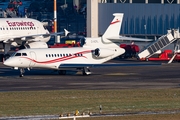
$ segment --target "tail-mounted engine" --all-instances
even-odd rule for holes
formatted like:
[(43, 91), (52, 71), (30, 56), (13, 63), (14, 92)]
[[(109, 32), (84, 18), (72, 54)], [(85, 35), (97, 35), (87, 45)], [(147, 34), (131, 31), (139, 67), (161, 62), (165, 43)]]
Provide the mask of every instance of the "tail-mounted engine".
[(108, 57), (113, 55), (115, 51), (109, 49), (99, 48), (94, 49), (96, 50), (92, 50), (92, 54), (96, 57), (99, 58), (103, 58)]

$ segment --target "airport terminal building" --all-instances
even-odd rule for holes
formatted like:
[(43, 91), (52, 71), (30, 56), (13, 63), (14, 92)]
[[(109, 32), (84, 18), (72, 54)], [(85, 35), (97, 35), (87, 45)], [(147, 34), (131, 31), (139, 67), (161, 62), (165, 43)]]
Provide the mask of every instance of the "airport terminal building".
[[(152, 37), (150, 38), (158, 37), (164, 34), (166, 34), (168, 29), (178, 29), (180, 26), (180, 8), (179, 6), (180, 0), (99, 0), (98, 3), (92, 0), (87, 0), (87, 36), (98, 36), (103, 34), (111, 21), (113, 18), (112, 14), (115, 13), (124, 13), (124, 17), (123, 19), (122, 26), (120, 34), (128, 36), (133, 36)], [(97, 19), (97, 24), (96, 22)]]
[[(124, 17), (122, 22), (122, 26), (120, 34), (128, 36), (149, 37), (153, 38), (158, 37), (164, 34), (166, 34), (168, 29), (174, 29), (172, 28), (178, 29), (180, 26), (180, 12), (179, 14), (180, 9), (179, 4), (180, 4), (180, 0), (57, 0), (57, 23), (58, 31), (62, 31), (65, 28), (73, 32), (84, 31), (88, 37), (94, 37), (101, 36), (105, 31), (109, 24), (113, 18), (112, 13), (124, 13)], [(40, 0), (36, 1), (32, 0), (22, 0), (24, 5), (27, 4), (29, 7), (29, 13), (33, 13), (30, 17), (37, 19), (41, 21), (47, 18), (53, 20), (53, 0)], [(3, 0), (0, 2), (9, 1), (13, 1), (14, 0)], [(76, 12), (73, 11), (78, 11)]]

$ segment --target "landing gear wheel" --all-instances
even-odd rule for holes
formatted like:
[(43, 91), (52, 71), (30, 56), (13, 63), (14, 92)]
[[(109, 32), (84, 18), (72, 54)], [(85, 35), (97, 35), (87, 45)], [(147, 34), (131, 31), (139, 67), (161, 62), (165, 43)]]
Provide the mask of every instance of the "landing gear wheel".
[(23, 77), (25, 75), (21, 74), (20, 73), (19, 77)]
[(91, 73), (89, 69), (84, 67), (82, 70), (82, 74), (85, 75), (90, 75)]

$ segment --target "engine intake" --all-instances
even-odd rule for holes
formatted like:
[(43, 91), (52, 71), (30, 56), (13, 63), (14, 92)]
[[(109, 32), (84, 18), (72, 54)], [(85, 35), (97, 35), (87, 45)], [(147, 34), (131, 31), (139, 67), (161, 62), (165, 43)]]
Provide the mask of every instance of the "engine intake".
[(92, 53), (95, 57), (99, 58), (103, 58), (111, 56), (115, 53), (114, 52), (113, 50), (101, 48), (100, 50), (100, 48), (96, 48), (96, 49), (92, 51)]

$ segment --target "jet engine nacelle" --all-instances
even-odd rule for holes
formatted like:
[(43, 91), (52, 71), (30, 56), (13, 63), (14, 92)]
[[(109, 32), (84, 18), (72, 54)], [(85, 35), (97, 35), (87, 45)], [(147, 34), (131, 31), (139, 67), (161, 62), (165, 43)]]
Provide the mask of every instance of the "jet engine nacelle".
[(48, 46), (46, 42), (32, 42), (24, 45), (26, 49), (31, 48), (48, 48)]
[(111, 56), (114, 54), (114, 51), (109, 49), (99, 48), (95, 48), (97, 49), (93, 50), (92, 54), (93, 52), (93, 56), (94, 55), (98, 58), (103, 58)]

